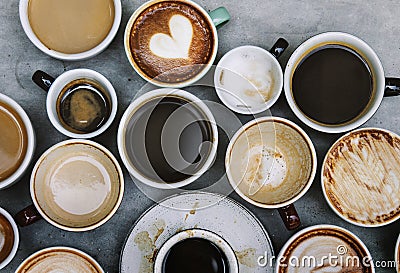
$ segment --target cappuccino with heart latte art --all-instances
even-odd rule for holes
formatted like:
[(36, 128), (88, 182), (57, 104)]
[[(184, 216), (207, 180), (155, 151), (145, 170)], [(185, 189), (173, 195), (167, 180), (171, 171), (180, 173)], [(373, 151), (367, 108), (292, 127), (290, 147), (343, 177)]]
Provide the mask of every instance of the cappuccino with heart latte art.
[(131, 29), (129, 44), (132, 57), (138, 69), (150, 79), (155, 79), (160, 82), (173, 84), (184, 82), (194, 77), (202, 71), (205, 65), (211, 61), (214, 50), (214, 38), (213, 27), (207, 17), (197, 8), (188, 2), (184, 1), (162, 1), (150, 5), (142, 11), (135, 21)]

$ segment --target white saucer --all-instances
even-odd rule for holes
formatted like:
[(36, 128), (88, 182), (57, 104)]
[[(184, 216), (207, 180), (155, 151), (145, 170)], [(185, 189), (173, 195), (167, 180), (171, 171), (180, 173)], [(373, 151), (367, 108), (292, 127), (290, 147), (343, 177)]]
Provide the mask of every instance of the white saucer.
[(162, 201), (148, 210), (137, 220), (125, 242), (120, 261), (120, 273), (153, 273), (154, 260), (159, 249), (170, 237), (183, 230), (197, 228), (211, 231), (224, 238), (235, 252), (238, 261), (240, 273), (273, 273), (273, 267), (268, 266), (264, 267), (258, 265), (258, 257), (268, 255), (267, 259), (273, 258), (273, 248), (269, 237), (265, 229), (256, 217), (239, 203), (229, 198), (224, 198), (216, 194), (197, 192), (191, 192), (172, 196)]

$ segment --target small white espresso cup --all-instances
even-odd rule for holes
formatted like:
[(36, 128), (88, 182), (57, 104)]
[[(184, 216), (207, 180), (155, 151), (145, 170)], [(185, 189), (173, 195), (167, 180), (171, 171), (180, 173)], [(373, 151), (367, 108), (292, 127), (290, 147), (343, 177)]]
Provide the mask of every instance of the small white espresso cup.
[(214, 83), (217, 94), (219, 98), (229, 109), (240, 114), (258, 114), (270, 108), (278, 99), (281, 93), (283, 85), (283, 72), (278, 60), (280, 56), (289, 45), (285, 39), (279, 38), (270, 51), (268, 51), (260, 47), (248, 45), (235, 48), (224, 55), (219, 62), (215, 70), (214, 77)]
[[(195, 181), (211, 167), (215, 160), (218, 146), (218, 129), (214, 117), (212, 113), (205, 103), (195, 96), (188, 92), (179, 89), (161, 88), (145, 93), (133, 101), (124, 113), (119, 126), (117, 138), (119, 153), (123, 162), (129, 173), (139, 181), (151, 187), (162, 189), (176, 189), (187, 185)], [(201, 162), (201, 165), (197, 168), (185, 179), (178, 181), (171, 181), (167, 183), (160, 179), (152, 178), (139, 169), (139, 164), (144, 166), (146, 161), (145, 155), (141, 158), (141, 162), (134, 163), (132, 159), (135, 155), (135, 151), (129, 152), (128, 142), (129, 138), (128, 132), (132, 129), (132, 120), (134, 120), (134, 114), (139, 112), (147, 102), (158, 101), (170, 97), (185, 101), (193, 106), (201, 115), (201, 120), (208, 123), (211, 136), (210, 143), (210, 148), (207, 154)], [(171, 148), (171, 147), (162, 146), (166, 148), (163, 152)], [(193, 122), (198, 121), (193, 118)], [(175, 112), (168, 116), (171, 117)], [(168, 128), (168, 125), (162, 129)], [(168, 119), (165, 123), (167, 125)], [(145, 151), (147, 154), (147, 147)], [(168, 151), (166, 154), (163, 155), (168, 155)]]
[[(11, 225), (14, 238), (12, 248), (10, 252), (6, 258), (2, 261), (0, 261), (0, 270), (7, 266), (12, 260), (15, 256), (18, 249), (20, 239), (19, 234), (18, 228), (12, 216), (4, 209), (0, 207), (0, 215), (4, 217), (8, 222)], [(0, 222), (0, 228), (5, 228), (1, 225), (2, 223)], [(1, 234), (2, 231), (0, 231), (0, 237), (5, 236)], [(0, 251), (2, 250), (3, 246), (1, 246)], [(7, 240), (7, 239), (3, 237), (3, 239)]]
[(19, 15), (22, 26), (26, 34), (31, 42), (40, 50), (46, 54), (57, 59), (69, 61), (75, 61), (88, 59), (97, 55), (104, 51), (112, 41), (116, 35), (120, 25), (122, 15), (122, 11), (121, 0), (114, 0), (114, 11), (115, 9), (114, 21), (110, 31), (104, 40), (99, 44), (95, 47), (87, 51), (80, 53), (72, 54), (68, 54), (52, 50), (45, 46), (38, 38), (33, 31), (29, 21), (28, 12), (28, 8), (30, 0), (20, 0), (19, 5)]
[[(400, 94), (398, 87), (400, 86), (400, 80), (396, 78), (385, 78), (383, 67), (377, 55), (369, 45), (361, 39), (349, 34), (340, 32), (327, 32), (315, 36), (302, 43), (292, 54), (286, 66), (284, 77), (284, 88), (287, 101), (290, 107), (295, 114), (303, 123), (316, 130), (328, 133), (340, 133), (352, 130), (360, 126), (370, 119), (377, 110), (384, 96), (392, 96)], [(359, 54), (368, 66), (371, 74), (373, 87), (372, 94), (368, 104), (364, 110), (356, 117), (346, 123), (333, 125), (323, 124), (312, 119), (303, 113), (297, 104), (294, 98), (292, 88), (292, 79), (297, 67), (312, 51), (327, 45), (337, 45), (346, 47)]]
[[(51, 76), (42, 71), (38, 70), (33, 74), (32, 79), (39, 87), (48, 92), (46, 103), (47, 113), (50, 120), (54, 127), (61, 133), (69, 137), (74, 138), (87, 139), (95, 137), (101, 134), (110, 127), (113, 121), (117, 112), (118, 102), (116, 93), (114, 88), (107, 78), (98, 72), (88, 69), (75, 69), (63, 73), (55, 79)], [(89, 133), (78, 133), (70, 131), (63, 126), (58, 116), (57, 109), (58, 97), (65, 86), (75, 80), (79, 80), (80, 79), (86, 79), (94, 81), (101, 86), (103, 90), (109, 98), (111, 106), (110, 113), (106, 122), (100, 126), (97, 130)]]
[(206, 230), (200, 229), (190, 229), (179, 232), (166, 241), (159, 250), (155, 259), (154, 268), (154, 273), (162, 273), (164, 261), (168, 253), (172, 247), (178, 243), (190, 238), (199, 238), (207, 240), (217, 246), (220, 250), (226, 257), (228, 268), (227, 272), (232, 273), (239, 273), (239, 268), (237, 259), (235, 253), (229, 244), (222, 238), (218, 235), (212, 232)]
[(34, 130), (31, 122), (27, 114), (19, 104), (9, 97), (5, 95), (0, 93), (0, 101), (8, 105), (13, 108), (20, 117), (24, 124), (26, 129), (27, 137), (27, 147), (25, 157), (24, 159), (16, 171), (10, 176), (4, 180), (0, 181), (0, 190), (8, 187), (12, 185), (18, 181), (24, 174), (28, 167), (33, 157), (36, 144), (36, 139)]

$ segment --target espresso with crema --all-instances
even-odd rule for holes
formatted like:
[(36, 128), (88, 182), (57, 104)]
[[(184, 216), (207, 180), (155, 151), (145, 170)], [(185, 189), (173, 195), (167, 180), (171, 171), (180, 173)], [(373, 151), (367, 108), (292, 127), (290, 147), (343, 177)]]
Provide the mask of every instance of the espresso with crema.
[(99, 45), (108, 35), (113, 25), (115, 13), (114, 0), (29, 0), (28, 15), (30, 25), (34, 33), (41, 42), (48, 48), (55, 51), (68, 54), (75, 54), (87, 51)]
[(0, 102), (0, 183), (11, 176), (21, 165), (25, 157), (27, 149), (28, 141), (27, 131), (23, 121), (20, 116), (13, 107), (3, 102)]
[(146, 8), (137, 18), (132, 27), (129, 42), (132, 57), (138, 68), (150, 79), (156, 78), (156, 80), (167, 83), (176, 83), (183, 82), (197, 75), (204, 67), (203, 65), (209, 63), (212, 57), (214, 49), (214, 36), (212, 28), (209, 21), (202, 12), (188, 2), (184, 1), (162, 1)]

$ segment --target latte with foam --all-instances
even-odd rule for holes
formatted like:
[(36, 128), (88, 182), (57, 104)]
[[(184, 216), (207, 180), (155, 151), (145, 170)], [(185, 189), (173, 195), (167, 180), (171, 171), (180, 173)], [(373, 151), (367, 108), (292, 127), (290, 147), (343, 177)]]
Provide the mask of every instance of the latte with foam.
[[(312, 272), (321, 273), (325, 272), (340, 273), (350, 272), (355, 273), (369, 273), (373, 272), (372, 265), (368, 262), (372, 259), (366, 247), (351, 233), (341, 228), (333, 226), (323, 226), (321, 227), (315, 226), (302, 231), (292, 237), (289, 244), (284, 247), (278, 257), (279, 265), (278, 263), (276, 273), (307, 273)], [(328, 257), (332, 257), (330, 260)]]
[(85, 143), (74, 143), (72, 144), (67, 144), (51, 149), (42, 157), (36, 170), (33, 174), (34, 181), (33, 186), (36, 198), (37, 205), (50, 220), (65, 227), (76, 228), (85, 228), (95, 225), (108, 217), (115, 209), (122, 195), (121, 190), (121, 184), (123, 181), (119, 169), (108, 155), (98, 148)]
[(209, 64), (214, 52), (214, 38), (213, 29), (209, 20), (200, 10), (186, 1), (161, 1), (145, 8), (134, 22), (130, 31), (129, 44), (131, 57), (136, 65), (136, 68), (144, 74), (150, 80), (156, 78), (156, 80), (166, 83), (178, 83), (183, 82), (195, 76), (203, 70), (205, 64)]
[(238, 188), (240, 192), (249, 198), (259, 203), (270, 205), (283, 203), (298, 195), (305, 187), (308, 183), (313, 172), (313, 168), (315, 164), (309, 144), (302, 134), (284, 121), (276, 120), (277, 121), (269, 120), (256, 123), (249, 126), (237, 137), (232, 147), (228, 160), (228, 164), (230, 179)]
[(361, 129), (352, 132), (344, 136), (333, 145), (327, 154), (322, 169), (322, 183), (325, 196), (333, 209), (346, 220), (359, 225), (376, 226), (387, 224), (392, 222), (400, 218), (400, 171), (399, 167), (400, 159), (400, 137), (388, 131), (381, 129)]
[(77, 272), (82, 273), (102, 273), (104, 272), (100, 267), (93, 259), (82, 253), (71, 249), (63, 248), (58, 249), (47, 249), (34, 254), (23, 262), (20, 266), (16, 271), (16, 273), (49, 273), (54, 272), (73, 273)]

